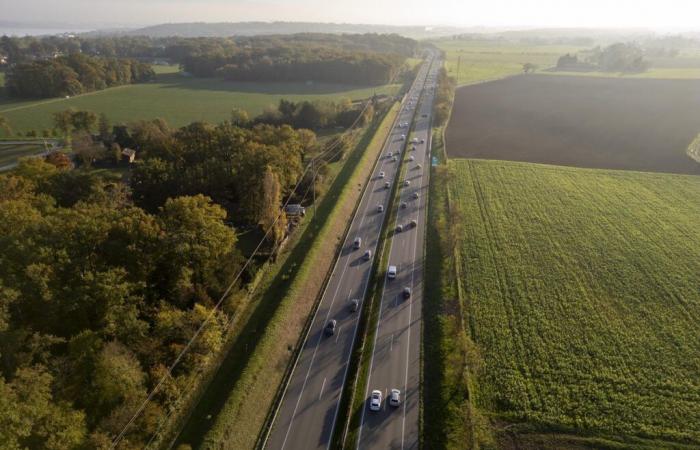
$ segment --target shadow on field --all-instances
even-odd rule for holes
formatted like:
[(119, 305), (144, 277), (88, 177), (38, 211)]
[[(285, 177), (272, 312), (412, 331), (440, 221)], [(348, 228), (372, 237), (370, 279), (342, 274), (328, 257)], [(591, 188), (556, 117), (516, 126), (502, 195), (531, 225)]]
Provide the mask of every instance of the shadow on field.
[(279, 82), (242, 82), (228, 81), (214, 77), (210, 78), (186, 77), (178, 73), (158, 75), (156, 82), (162, 84), (164, 89), (172, 88), (231, 92), (257, 94), (282, 95), (328, 95), (341, 93), (345, 91), (376, 88), (381, 89), (383, 85), (372, 86), (329, 83)]

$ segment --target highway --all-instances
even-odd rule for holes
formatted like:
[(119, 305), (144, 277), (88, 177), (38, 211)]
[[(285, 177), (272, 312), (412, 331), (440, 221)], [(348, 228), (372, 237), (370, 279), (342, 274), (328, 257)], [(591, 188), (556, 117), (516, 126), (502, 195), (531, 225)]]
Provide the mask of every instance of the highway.
[[(380, 314), (376, 330), (366, 392), (367, 405), (363, 408), (358, 444), (358, 449), (419, 449), (420, 380), (420, 358), (423, 284), (424, 244), (426, 225), (428, 187), (431, 161), (430, 147), (431, 139), (430, 132), (434, 92), (432, 88), (440, 64), (436, 61), (431, 67), (423, 97), (421, 101), (411, 137), (418, 140), (414, 150), (408, 150), (404, 158), (406, 167), (404, 179), (411, 183), (407, 186), (402, 184), (390, 246), (389, 265), (396, 266), (396, 277), (392, 279), (385, 278)], [(383, 400), (380, 411), (369, 411), (369, 396), (374, 389), (382, 392)], [(388, 396), (393, 388), (401, 391), (401, 403), (397, 406), (389, 405)], [(404, 298), (404, 288), (410, 288), (410, 298)], [(396, 230), (399, 225), (404, 228), (400, 231)]]
[[(377, 246), (390, 199), (391, 189), (385, 187), (385, 183), (395, 183), (401, 165), (401, 153), (407, 142), (400, 137), (408, 133), (408, 126), (402, 125), (412, 123), (416, 102), (410, 105), (410, 99), (420, 95), (427, 75), (429, 64), (424, 62), (402, 104), (400, 112), (361, 199), (342, 249), (312, 322), (309, 332), (273, 423), (265, 448), (299, 450), (325, 449), (329, 447), (334, 429), (341, 395), (357, 330), (360, 311), (351, 312), (351, 301), (357, 298), (362, 309), (371, 274), (372, 260), (363, 259), (364, 252), (371, 250), (373, 259), (376, 254)], [(335, 333), (329, 336), (324, 333), (324, 329), (331, 319), (337, 321)], [(360, 249), (353, 249), (353, 243), (358, 236), (362, 239)], [(417, 349), (419, 333), (414, 336)], [(393, 161), (393, 155), (399, 154), (398, 161)], [(377, 211), (380, 204), (385, 211)], [(425, 173), (429, 169), (424, 165)]]

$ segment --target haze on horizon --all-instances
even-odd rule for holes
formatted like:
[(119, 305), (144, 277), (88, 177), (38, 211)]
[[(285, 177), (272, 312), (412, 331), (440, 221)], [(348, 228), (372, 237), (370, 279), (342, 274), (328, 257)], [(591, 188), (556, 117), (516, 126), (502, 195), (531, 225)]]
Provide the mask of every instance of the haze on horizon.
[(171, 22), (291, 21), (397, 25), (514, 27), (644, 28), (668, 31), (700, 31), (700, 3), (695, 0), (621, 0), (613, 2), (606, 0), (579, 1), (575, 3), (556, 0), (534, 0), (530, 2), (519, 0), (493, 0), (486, 2), (466, 2), (462, 0), (357, 0), (347, 1), (307, 0), (29, 0), (0, 0), (1, 20), (25, 23), (47, 22), (94, 28), (111, 26), (134, 27)]

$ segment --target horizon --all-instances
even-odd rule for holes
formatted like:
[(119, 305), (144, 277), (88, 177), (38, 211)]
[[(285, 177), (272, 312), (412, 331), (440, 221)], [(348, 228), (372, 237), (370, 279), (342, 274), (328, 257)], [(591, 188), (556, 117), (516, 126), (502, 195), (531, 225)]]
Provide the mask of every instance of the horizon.
[(419, 0), (357, 0), (351, 4), (337, 3), (330, 7), (319, 0), (266, 0), (262, 2), (210, 0), (179, 0), (168, 2), (157, 0), (145, 4), (130, 0), (118, 2), (114, 0), (62, 0), (59, 6), (47, 0), (26, 0), (20, 4), (6, 0), (0, 0), (0, 7), (5, 13), (0, 23), (5, 28), (69, 28), (97, 30), (112, 28), (132, 29), (164, 24), (197, 23), (236, 23), (249, 22), (326, 23), (350, 25), (369, 25), (393, 27), (440, 27), (498, 29), (536, 29), (645, 30), (657, 32), (687, 32), (700, 31), (700, 26), (694, 18), (700, 16), (700, 6), (689, 0), (649, 0), (643, 1), (623, 0), (610, 5), (603, 0), (564, 5), (553, 0), (543, 0), (525, 5), (515, 0), (496, 0), (486, 5), (468, 6), (454, 0), (436, 0), (427, 10)]

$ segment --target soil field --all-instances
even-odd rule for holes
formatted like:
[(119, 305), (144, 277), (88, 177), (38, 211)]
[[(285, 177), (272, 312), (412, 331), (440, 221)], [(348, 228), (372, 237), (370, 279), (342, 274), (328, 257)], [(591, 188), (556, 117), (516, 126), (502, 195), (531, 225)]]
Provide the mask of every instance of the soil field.
[[(700, 448), (700, 252), (700, 176), (572, 168), (513, 162), (453, 159), (449, 161), (449, 188), (462, 221), (460, 238), (446, 243), (458, 247), (464, 325), (471, 340), (478, 346), (481, 364), (469, 364), (477, 376), (469, 396), (477, 407), (496, 423), (496, 437), (531, 443), (523, 446), (502, 444), (506, 448), (651, 448)], [(548, 444), (538, 441), (537, 433), (564, 433), (589, 439), (584, 445), (554, 441)]]
[(691, 174), (700, 174), (700, 165), (689, 157), (686, 150), (700, 131), (700, 80), (619, 79), (583, 77), (559, 77), (530, 74), (457, 89), (454, 109), (446, 134), (447, 149), (450, 156), (521, 161), (583, 167)]

